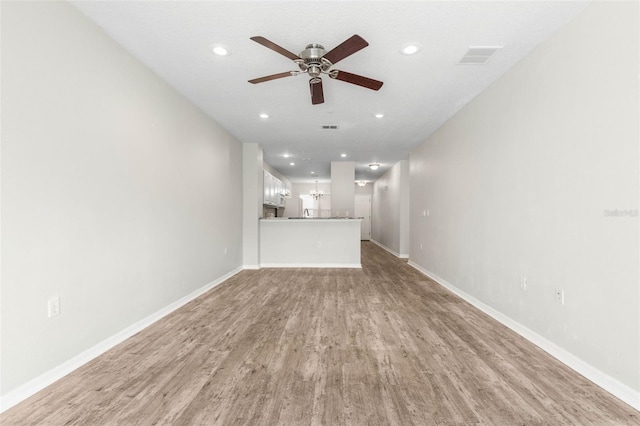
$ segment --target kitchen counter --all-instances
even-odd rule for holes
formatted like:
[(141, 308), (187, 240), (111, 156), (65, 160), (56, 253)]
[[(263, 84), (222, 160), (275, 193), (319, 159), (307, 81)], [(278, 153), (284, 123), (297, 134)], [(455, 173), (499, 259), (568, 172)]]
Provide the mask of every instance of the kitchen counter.
[(360, 226), (361, 219), (357, 218), (329, 217), (331, 218), (269, 218), (260, 220), (260, 267), (313, 267), (336, 268), (361, 268), (360, 253)]
[[(361, 219), (363, 218), (349, 217), (284, 217), (280, 219), (299, 220), (348, 220)], [(270, 219), (265, 219), (268, 220)]]

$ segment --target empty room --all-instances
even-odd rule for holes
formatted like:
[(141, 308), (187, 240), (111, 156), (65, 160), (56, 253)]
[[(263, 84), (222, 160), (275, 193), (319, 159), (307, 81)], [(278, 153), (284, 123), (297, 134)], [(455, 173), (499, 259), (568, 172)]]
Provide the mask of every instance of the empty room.
[(0, 1), (0, 233), (0, 425), (640, 425), (640, 3), (636, 1), (105, 1), (5, 1)]

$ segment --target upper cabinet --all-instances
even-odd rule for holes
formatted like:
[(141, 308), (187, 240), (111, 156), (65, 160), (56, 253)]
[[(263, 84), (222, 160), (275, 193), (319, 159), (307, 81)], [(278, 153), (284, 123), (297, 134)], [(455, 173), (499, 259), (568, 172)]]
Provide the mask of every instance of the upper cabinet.
[(265, 170), (264, 172), (264, 197), (263, 204), (268, 206), (277, 207), (285, 207), (285, 196), (288, 195), (289, 191), (285, 184), (282, 181)]

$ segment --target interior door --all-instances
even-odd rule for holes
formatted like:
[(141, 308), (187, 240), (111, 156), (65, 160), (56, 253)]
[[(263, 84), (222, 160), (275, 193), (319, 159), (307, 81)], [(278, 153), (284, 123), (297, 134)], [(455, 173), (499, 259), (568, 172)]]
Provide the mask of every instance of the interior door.
[(355, 195), (355, 217), (362, 218), (361, 225), (361, 240), (370, 241), (371, 233), (371, 195)]

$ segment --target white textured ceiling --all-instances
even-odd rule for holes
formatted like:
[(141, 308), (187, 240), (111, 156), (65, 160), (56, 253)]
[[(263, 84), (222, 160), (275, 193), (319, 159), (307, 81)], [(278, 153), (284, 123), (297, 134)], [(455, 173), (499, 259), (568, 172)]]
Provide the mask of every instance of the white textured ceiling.
[[(408, 1), (74, 1), (74, 5), (99, 25), (114, 39), (243, 142), (258, 143), (263, 146), (265, 160), (295, 183), (330, 179), (330, 161), (356, 161), (356, 179), (374, 180), (399, 160), (406, 159), (411, 150), (490, 84), (588, 5), (586, 1)], [(334, 68), (384, 81), (384, 86), (377, 92), (336, 80), (323, 79), (325, 104), (311, 105), (307, 75), (301, 75), (253, 85), (246, 80), (295, 69), (292, 61), (250, 40), (251, 36), (260, 35), (297, 54), (309, 43), (319, 43), (329, 50), (354, 34), (358, 34), (369, 42), (369, 46), (338, 63)], [(455, 65), (470, 46), (505, 46), (485, 65)], [(423, 47), (418, 54), (409, 57), (400, 53), (401, 46), (415, 41)], [(210, 49), (219, 44), (230, 50), (231, 55), (224, 57), (215, 56)], [(368, 171), (367, 164), (378, 161), (382, 167), (376, 172)], [(321, 130), (322, 124), (339, 124), (339, 130)], [(259, 119), (259, 113), (269, 113), (270, 119)], [(385, 113), (384, 119), (375, 119), (375, 113)], [(347, 152), (346, 160), (339, 156)]]

